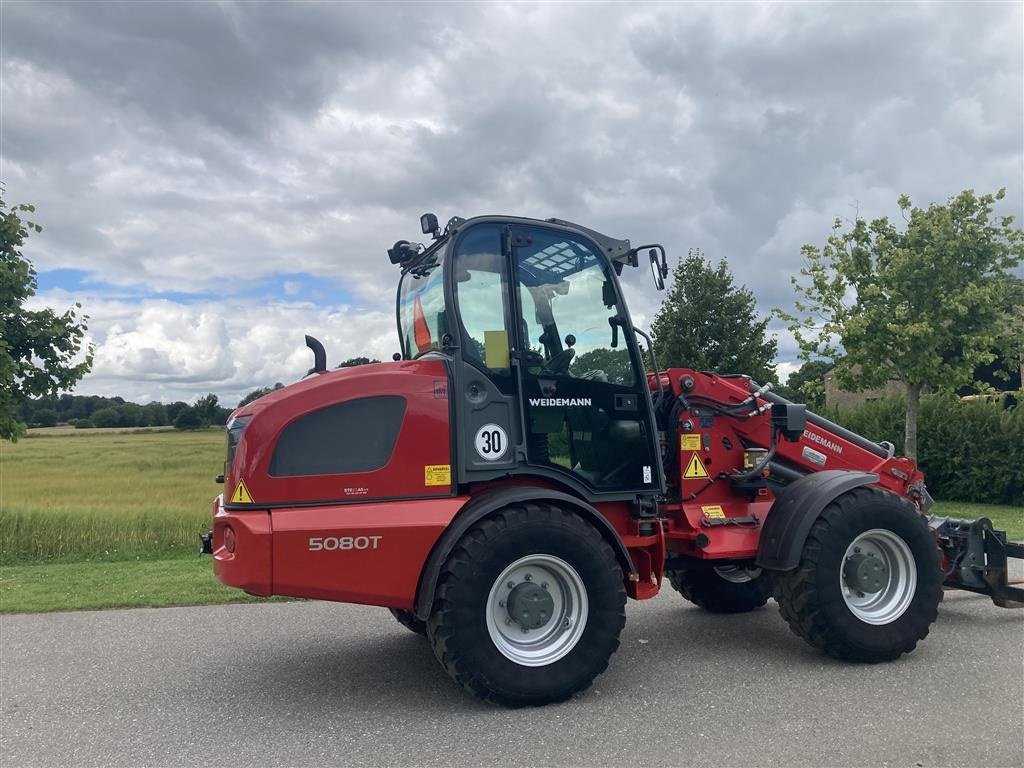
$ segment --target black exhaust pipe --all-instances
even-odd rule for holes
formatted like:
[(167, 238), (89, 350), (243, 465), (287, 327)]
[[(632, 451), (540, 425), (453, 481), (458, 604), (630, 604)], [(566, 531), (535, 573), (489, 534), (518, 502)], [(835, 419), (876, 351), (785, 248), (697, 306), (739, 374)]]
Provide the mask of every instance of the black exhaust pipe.
[(305, 343), (312, 351), (314, 355), (314, 366), (307, 373), (307, 375), (314, 373), (321, 373), (326, 371), (326, 354), (325, 349), (321, 342), (315, 338), (309, 335), (305, 335)]

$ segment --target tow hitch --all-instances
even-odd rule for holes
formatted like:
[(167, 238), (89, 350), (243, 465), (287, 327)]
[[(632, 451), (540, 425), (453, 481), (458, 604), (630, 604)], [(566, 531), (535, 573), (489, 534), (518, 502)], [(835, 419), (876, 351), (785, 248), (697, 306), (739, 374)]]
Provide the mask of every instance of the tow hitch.
[(931, 516), (928, 523), (935, 533), (943, 558), (944, 583), (950, 586), (990, 596), (997, 606), (1007, 608), (1024, 607), (1024, 588), (1017, 586), (1022, 581), (1009, 581), (1009, 559), (1024, 560), (1024, 544), (1007, 542), (1005, 532), (994, 530), (991, 521), (985, 517), (972, 521)]

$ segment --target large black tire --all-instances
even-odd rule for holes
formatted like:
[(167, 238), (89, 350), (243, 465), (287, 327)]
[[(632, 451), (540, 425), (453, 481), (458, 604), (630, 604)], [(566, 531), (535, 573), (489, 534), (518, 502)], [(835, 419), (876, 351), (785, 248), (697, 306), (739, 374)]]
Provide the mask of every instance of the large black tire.
[[(842, 494), (825, 508), (808, 535), (797, 570), (773, 575), (774, 595), (791, 630), (811, 645), (838, 659), (865, 662), (889, 661), (913, 650), (919, 640), (926, 638), (942, 598), (942, 576), (937, 545), (925, 521), (907, 501), (882, 490), (864, 487)], [(874, 543), (878, 559), (886, 562), (881, 589), (860, 591), (851, 587), (846, 569), (850, 560), (863, 555), (857, 541), (869, 553)], [(901, 568), (906, 581), (902, 584), (894, 575)]]
[(769, 573), (759, 570), (745, 580), (741, 580), (747, 572), (743, 569), (728, 570), (708, 567), (687, 570), (666, 572), (672, 587), (687, 600), (712, 613), (742, 613), (752, 611), (765, 605), (772, 592)]
[(424, 636), (426, 635), (426, 622), (416, 617), (412, 612), (400, 609), (389, 609), (394, 618), (402, 625), (414, 633)]
[[(539, 705), (564, 700), (587, 687), (607, 666), (611, 655), (617, 650), (625, 616), (626, 595), (622, 570), (610, 545), (593, 526), (574, 514), (551, 504), (531, 503), (501, 509), (470, 528), (454, 548), (442, 568), (427, 629), (436, 657), (454, 680), (481, 699), (508, 706)], [(526, 629), (511, 618), (513, 606), (523, 606), (512, 595), (510, 583), (529, 591), (528, 585), (541, 586), (556, 602), (536, 611), (534, 621), (546, 621), (542, 626)], [(541, 656), (522, 660), (531, 653)]]

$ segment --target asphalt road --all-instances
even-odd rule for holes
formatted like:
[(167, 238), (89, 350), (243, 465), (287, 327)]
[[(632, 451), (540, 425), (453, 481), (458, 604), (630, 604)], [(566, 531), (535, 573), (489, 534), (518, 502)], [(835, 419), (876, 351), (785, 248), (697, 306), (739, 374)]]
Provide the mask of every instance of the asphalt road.
[(912, 655), (893, 663), (872, 666), (843, 664), (818, 654), (789, 632), (773, 606), (745, 616), (712, 616), (695, 609), (669, 590), (651, 602), (630, 605), (620, 650), (592, 688), (567, 703), (530, 710), (506, 710), (481, 703), (455, 687), (435, 661), (426, 642), (398, 625), (384, 609), (320, 603), (285, 603), (0, 617), (0, 766), (67, 765), (475, 765), (986, 766), (1024, 766), (1024, 611), (997, 609), (985, 597), (949, 592), (931, 634)]

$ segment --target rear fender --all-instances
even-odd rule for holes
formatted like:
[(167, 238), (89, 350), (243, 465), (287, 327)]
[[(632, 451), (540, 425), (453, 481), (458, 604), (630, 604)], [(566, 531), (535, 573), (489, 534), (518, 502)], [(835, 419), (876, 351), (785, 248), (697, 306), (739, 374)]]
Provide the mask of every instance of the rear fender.
[(804, 545), (811, 528), (825, 507), (840, 495), (854, 488), (878, 482), (879, 476), (874, 473), (839, 470), (826, 470), (804, 476), (779, 491), (762, 528), (756, 562), (758, 566), (769, 570), (788, 571), (798, 566)]
[(476, 523), (489, 514), (504, 507), (525, 502), (550, 502), (577, 513), (584, 519), (593, 524), (612, 547), (627, 579), (636, 579), (636, 571), (629, 553), (617, 532), (603, 515), (590, 505), (572, 496), (552, 490), (537, 487), (525, 488), (497, 488), (479, 495), (466, 504), (442, 535), (428, 557), (421, 574), (414, 609), (417, 619), (428, 620), (441, 568), (450, 553), (465, 533)]

